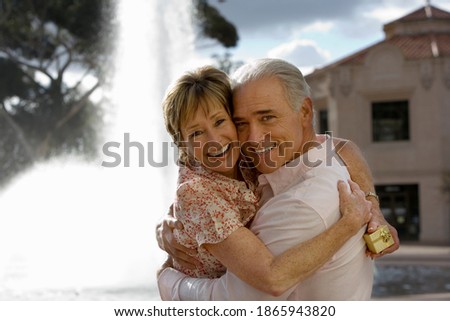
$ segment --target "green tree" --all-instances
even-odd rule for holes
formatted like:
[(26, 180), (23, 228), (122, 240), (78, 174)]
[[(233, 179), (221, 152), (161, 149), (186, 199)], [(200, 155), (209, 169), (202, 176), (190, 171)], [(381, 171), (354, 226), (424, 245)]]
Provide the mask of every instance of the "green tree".
[[(244, 63), (241, 61), (235, 61), (232, 59), (232, 55), (229, 50), (231, 48), (237, 46), (239, 39), (238, 31), (234, 25), (221, 15), (218, 9), (209, 4), (207, 0), (194, 0), (194, 4), (196, 9), (196, 16), (200, 31), (200, 37), (204, 39), (212, 39), (223, 46), (225, 48), (225, 52), (221, 54), (213, 54), (212, 58), (216, 61), (215, 66), (229, 74)], [(219, 2), (225, 2), (225, 0), (219, 0)]]
[[(105, 80), (105, 68), (108, 63), (108, 46), (111, 42), (114, 10), (113, 2), (104, 0), (0, 0), (0, 115), (1, 131), (9, 134), (0, 136), (0, 150), (21, 150), (21, 157), (28, 159), (22, 163), (29, 163), (66, 151), (75, 151), (92, 155), (99, 132), (95, 127), (99, 125), (100, 109), (94, 108), (90, 98)], [(0, 155), (0, 162), (5, 163), (5, 157), (14, 157), (14, 155)], [(0, 168), (4, 177), (9, 168)]]
[[(0, 92), (0, 102), (4, 117), (8, 117), (27, 139), (29, 156), (36, 159), (49, 156), (52, 151), (58, 151), (64, 148), (90, 149), (86, 139), (58, 139), (57, 137), (73, 136), (75, 127), (83, 127), (92, 116), (92, 110), (85, 111), (90, 104), (89, 98), (99, 87), (105, 78), (102, 69), (107, 61), (105, 53), (108, 32), (108, 19), (114, 11), (109, 1), (72, 0), (1, 0), (0, 5), (0, 65), (5, 72), (0, 73), (0, 83), (7, 84)], [(95, 80), (91, 85), (87, 81), (88, 77)]]
[(208, 3), (208, 0), (193, 0), (196, 11), (196, 16), (201, 32), (202, 37), (216, 40), (217, 41), (226, 48), (234, 47), (237, 45), (239, 38), (237, 30), (234, 25), (221, 15), (218, 9)]
[(228, 51), (223, 54), (224, 55), (217, 54), (213, 54), (212, 57), (216, 62), (216, 67), (220, 69), (228, 74), (230, 74), (244, 64), (244, 62), (242, 61), (234, 61), (232, 58), (232, 54)]
[[(95, 155), (102, 126), (102, 109), (97, 107), (92, 101), (93, 93), (106, 84), (111, 65), (113, 38), (115, 34), (115, 0), (0, 0), (0, 183), (28, 164), (65, 152), (70, 152), (82, 155)], [(208, 4), (207, 0), (193, 0), (196, 20), (202, 37), (211, 38), (227, 48), (235, 46), (238, 40), (236, 28), (222, 16), (216, 8)]]

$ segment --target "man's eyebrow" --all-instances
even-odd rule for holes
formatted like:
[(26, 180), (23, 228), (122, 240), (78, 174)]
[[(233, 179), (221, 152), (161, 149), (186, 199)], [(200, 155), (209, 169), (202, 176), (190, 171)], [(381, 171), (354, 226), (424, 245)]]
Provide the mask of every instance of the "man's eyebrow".
[(258, 110), (253, 113), (254, 114), (259, 115), (263, 114), (274, 113), (274, 110), (272, 109), (266, 109), (264, 110)]
[[(252, 113), (254, 115), (264, 115), (272, 113), (274, 113), (274, 110), (272, 109), (265, 109), (263, 110), (258, 110)], [(242, 117), (233, 117), (233, 121), (241, 121), (245, 119)]]

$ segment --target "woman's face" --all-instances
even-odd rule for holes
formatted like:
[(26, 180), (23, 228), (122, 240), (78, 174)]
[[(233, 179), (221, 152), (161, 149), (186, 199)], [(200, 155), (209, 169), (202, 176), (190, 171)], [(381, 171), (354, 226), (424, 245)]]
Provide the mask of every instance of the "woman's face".
[(227, 112), (223, 106), (215, 104), (206, 106), (199, 106), (195, 114), (182, 125), (181, 133), (184, 140), (187, 144), (188, 154), (192, 156), (205, 167), (213, 171), (234, 179), (236, 174), (235, 168), (240, 155), (240, 150), (235, 126)]

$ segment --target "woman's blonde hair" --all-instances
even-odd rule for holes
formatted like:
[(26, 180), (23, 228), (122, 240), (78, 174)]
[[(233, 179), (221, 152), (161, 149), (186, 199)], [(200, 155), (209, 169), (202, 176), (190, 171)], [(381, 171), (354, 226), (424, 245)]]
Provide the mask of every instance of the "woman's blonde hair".
[(167, 131), (171, 136), (174, 142), (179, 148), (179, 160), (184, 164), (187, 160), (187, 154), (183, 148), (182, 139), (187, 139), (182, 137), (181, 128), (185, 122), (192, 118), (199, 108), (203, 108), (207, 112), (211, 106), (223, 106), (231, 117), (232, 111), (232, 94), (230, 80), (226, 73), (212, 66), (205, 66), (186, 73), (178, 79), (175, 82), (167, 91), (162, 104), (165, 123)]

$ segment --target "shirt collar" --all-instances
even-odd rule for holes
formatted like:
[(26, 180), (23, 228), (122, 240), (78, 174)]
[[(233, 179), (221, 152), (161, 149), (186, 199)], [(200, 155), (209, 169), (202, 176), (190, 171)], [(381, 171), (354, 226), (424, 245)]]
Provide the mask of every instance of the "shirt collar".
[(326, 162), (327, 156), (326, 154), (327, 150), (326, 142), (333, 144), (332, 139), (328, 138), (321, 145), (318, 141), (317, 145), (311, 148), (305, 153), (271, 173), (267, 174), (261, 174), (258, 178), (259, 185), (262, 189), (266, 184), (271, 187), (274, 196), (283, 192), (293, 185), (298, 183), (303, 180), (306, 173), (311, 169), (322, 165)]

